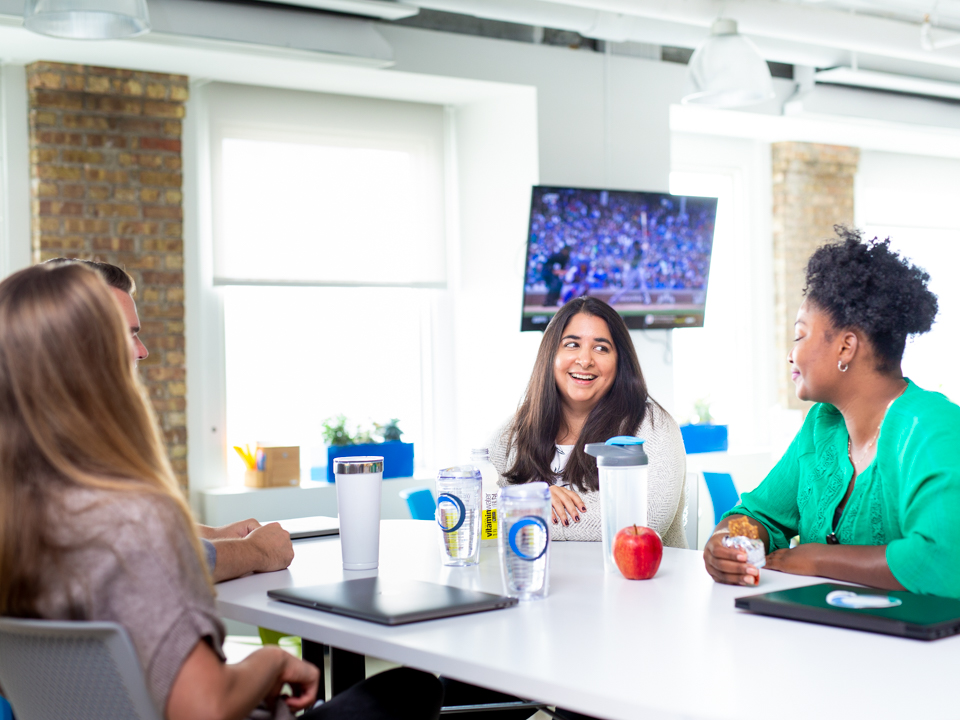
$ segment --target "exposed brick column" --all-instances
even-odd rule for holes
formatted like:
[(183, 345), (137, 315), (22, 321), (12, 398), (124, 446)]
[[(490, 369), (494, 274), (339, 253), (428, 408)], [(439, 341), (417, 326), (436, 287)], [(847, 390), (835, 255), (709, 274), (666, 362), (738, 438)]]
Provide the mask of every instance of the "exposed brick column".
[(32, 199), (32, 246), (34, 263), (59, 256), (101, 260), (124, 267), (136, 280), (138, 308), (142, 327), (141, 336), (151, 355), (139, 365), (163, 430), (169, 455), (181, 486), (187, 490), (186, 390), (182, 222), (181, 129), (188, 92), (187, 77), (129, 70), (37, 62), (26, 68), (29, 92)]
[(798, 400), (786, 367), (785, 359), (793, 344), (796, 314), (802, 301), (806, 263), (815, 249), (834, 236), (834, 225), (841, 224), (852, 226), (854, 221), (854, 180), (859, 160), (859, 148), (792, 142), (772, 144), (773, 229), (775, 285), (776, 370), (779, 403), (784, 407), (804, 410), (809, 404)]

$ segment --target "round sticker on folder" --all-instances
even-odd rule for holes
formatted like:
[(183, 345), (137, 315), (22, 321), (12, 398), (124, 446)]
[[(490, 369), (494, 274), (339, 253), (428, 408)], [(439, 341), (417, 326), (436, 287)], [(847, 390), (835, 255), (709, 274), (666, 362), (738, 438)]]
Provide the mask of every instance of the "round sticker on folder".
[(900, 599), (886, 595), (858, 594), (853, 591), (831, 591), (826, 597), (826, 602), (833, 607), (848, 609), (884, 609), (896, 607), (903, 603)]

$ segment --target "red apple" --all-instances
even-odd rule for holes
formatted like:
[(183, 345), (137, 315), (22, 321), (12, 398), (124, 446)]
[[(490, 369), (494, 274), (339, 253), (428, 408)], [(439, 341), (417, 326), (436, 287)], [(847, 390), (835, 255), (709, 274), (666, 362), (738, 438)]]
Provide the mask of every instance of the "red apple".
[(615, 537), (613, 544), (613, 555), (615, 563), (624, 577), (628, 579), (651, 579), (658, 570), (663, 555), (663, 543), (657, 532), (648, 527), (633, 525), (620, 530)]

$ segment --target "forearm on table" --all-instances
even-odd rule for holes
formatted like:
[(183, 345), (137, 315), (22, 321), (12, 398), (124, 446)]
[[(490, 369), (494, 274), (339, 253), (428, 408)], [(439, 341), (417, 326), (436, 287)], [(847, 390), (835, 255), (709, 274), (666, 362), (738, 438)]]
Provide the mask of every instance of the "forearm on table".
[(210, 540), (216, 550), (216, 562), (212, 573), (214, 582), (220, 582), (253, 572), (260, 571), (262, 554), (255, 545), (242, 538), (221, 538)]
[(821, 545), (819, 549), (815, 569), (816, 575), (827, 578), (851, 582), (889, 590), (905, 590), (904, 586), (898, 581), (889, 568), (886, 558), (886, 546), (842, 545)]

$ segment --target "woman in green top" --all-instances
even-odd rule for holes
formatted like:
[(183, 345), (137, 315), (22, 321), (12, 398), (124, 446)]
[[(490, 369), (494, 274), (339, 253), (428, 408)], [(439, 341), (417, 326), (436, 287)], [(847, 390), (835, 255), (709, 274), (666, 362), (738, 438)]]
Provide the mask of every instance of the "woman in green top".
[[(784, 572), (825, 577), (878, 587), (960, 598), (960, 408), (939, 393), (925, 391), (903, 377), (900, 366), (907, 336), (928, 331), (937, 313), (937, 297), (927, 289), (929, 275), (892, 252), (888, 242), (864, 242), (858, 232), (838, 228), (841, 240), (818, 248), (808, 263), (804, 301), (797, 315), (795, 345), (788, 358), (799, 399), (816, 402), (785, 455), (757, 489), (742, 496), (741, 504), (726, 514), (707, 544), (703, 555), (708, 572), (718, 582), (754, 586), (760, 571), (746, 562), (745, 552), (722, 544), (730, 518), (746, 516), (754, 520), (768, 553), (766, 567)], [(800, 545), (789, 550), (790, 538), (799, 534)]]

